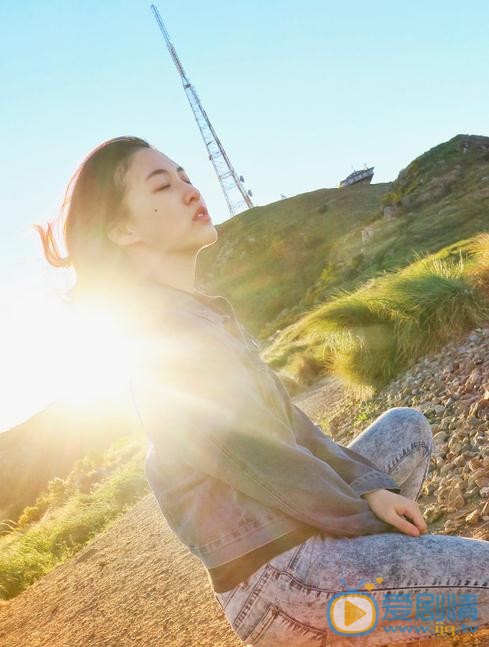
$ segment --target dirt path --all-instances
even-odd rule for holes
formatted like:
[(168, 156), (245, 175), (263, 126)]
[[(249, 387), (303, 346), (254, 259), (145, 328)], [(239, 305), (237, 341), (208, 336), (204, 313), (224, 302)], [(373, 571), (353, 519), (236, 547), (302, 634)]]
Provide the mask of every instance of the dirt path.
[(233, 635), (215, 599), (203, 565), (174, 536), (162, 518), (153, 495), (147, 495), (106, 532), (98, 537), (75, 557), (61, 565), (3, 607), (0, 614), (0, 645), (7, 647), (87, 647), (163, 646), (186, 647), (191, 645), (233, 647), (243, 644)]
[(319, 381), (313, 386), (306, 391), (293, 397), (293, 402), (299, 406), (315, 423), (324, 417), (333, 418), (339, 413), (348, 400), (348, 393), (341, 382), (338, 378), (329, 376)]
[[(162, 517), (154, 497), (150, 494), (139, 502), (107, 531), (88, 545), (75, 557), (61, 565), (11, 601), (0, 606), (0, 645), (5, 647), (238, 647), (243, 644), (233, 633), (215, 598), (203, 565), (175, 537)], [(321, 386), (295, 398), (295, 402), (315, 419), (341, 406), (342, 389), (335, 381), (325, 380)], [(416, 644), (448, 647), (456, 643), (449, 639), (439, 639)], [(465, 645), (489, 645), (489, 629), (485, 637), (478, 640), (472, 637)]]

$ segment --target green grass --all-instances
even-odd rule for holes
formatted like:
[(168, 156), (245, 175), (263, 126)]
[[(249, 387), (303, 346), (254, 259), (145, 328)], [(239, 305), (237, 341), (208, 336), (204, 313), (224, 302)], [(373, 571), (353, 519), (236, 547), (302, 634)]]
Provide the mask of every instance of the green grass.
[[(353, 385), (379, 387), (423, 354), (487, 320), (486, 296), (487, 276), (472, 284), (464, 273), (472, 262), (472, 247), (488, 229), (489, 197), (479, 191), (489, 186), (489, 152), (475, 145), (464, 155), (459, 149), (461, 134), (415, 158), (391, 183), (352, 186), (345, 189), (321, 189), (244, 212), (218, 226), (219, 241), (199, 255), (199, 283), (211, 294), (223, 294), (231, 300), (242, 323), (262, 342), (264, 359), (274, 368), (307, 384), (330, 373), (344, 376)], [(382, 209), (387, 205), (398, 206), (394, 219), (384, 219)], [(373, 227), (373, 237), (363, 244), (361, 231), (368, 226)], [(407, 195), (411, 202), (401, 203)]]
[[(17, 529), (0, 538), (0, 599), (11, 599), (38, 579), (76, 553), (92, 539), (111, 525), (141, 497), (149, 491), (143, 468), (144, 448), (137, 445), (125, 447), (131, 451), (128, 456), (98, 483), (94, 483), (88, 492), (72, 491), (72, 483), (69, 476), (65, 481), (55, 478), (56, 486), (50, 487), (37, 499), (44, 511), (40, 519), (28, 522), (27, 515), (21, 515), (19, 521), (24, 517), (23, 523), (19, 523)], [(62, 483), (70, 494), (62, 496)], [(115, 449), (111, 448), (104, 456), (109, 457)], [(125, 448), (119, 444), (116, 452)], [(49, 499), (49, 505), (44, 505), (45, 499)], [(78, 462), (77, 471), (83, 462)]]
[[(457, 152), (458, 136), (420, 156), (401, 172), (395, 182), (318, 190), (247, 211), (218, 226), (219, 241), (199, 255), (199, 279), (205, 291), (229, 297), (240, 319), (264, 344), (263, 358), (276, 370), (304, 385), (328, 374), (341, 376), (353, 386), (379, 389), (426, 353), (431, 353), (471, 329), (489, 322), (489, 235), (487, 231), (489, 200), (477, 194), (481, 186), (489, 186), (489, 155)], [(143, 468), (143, 446), (130, 447), (122, 441), (106, 452), (80, 460), (66, 479), (54, 479), (33, 505), (26, 508), (8, 533), (0, 537), (0, 597), (10, 599), (81, 548), (111, 524), (149, 490)], [(399, 212), (391, 221), (383, 218), (382, 207), (396, 203)], [(361, 231), (368, 225), (374, 228), (374, 237), (363, 246)], [(358, 420), (369, 418), (368, 403), (358, 411)]]
[[(248, 210), (217, 226), (219, 241), (198, 254), (198, 282), (211, 293), (223, 294), (231, 300), (240, 319), (257, 338), (268, 344), (275, 332), (294, 324), (302, 317), (331, 299), (341, 290), (354, 291), (371, 279), (406, 267), (420, 256), (428, 255), (470, 239), (487, 230), (488, 199), (477, 195), (477, 189), (489, 185), (489, 158), (487, 153), (471, 152), (464, 155), (456, 149), (462, 136), (457, 136), (420, 156), (404, 169), (395, 182), (352, 186), (345, 189), (321, 189)], [(459, 174), (448, 186), (444, 195), (420, 203), (412, 209), (400, 209), (395, 219), (383, 219), (382, 207), (393, 202), (392, 191), (400, 198), (408, 194), (418, 199), (427, 191), (436, 190), (454, 170)], [(363, 246), (361, 231), (366, 226), (374, 226), (374, 237)]]
[(461, 253), (456, 261), (447, 249), (436, 255), (420, 257), (406, 268), (379, 277), (368, 286), (364, 286), (353, 292), (344, 291), (336, 297), (302, 318), (278, 337), (265, 354), (271, 364), (294, 376), (292, 358), (304, 348), (324, 358), (323, 367), (328, 373), (340, 376), (351, 385), (380, 389), (397, 375), (426, 354), (435, 352), (446, 343), (468, 331), (489, 321), (489, 234), (481, 234), (472, 241), (471, 254), (465, 260)]

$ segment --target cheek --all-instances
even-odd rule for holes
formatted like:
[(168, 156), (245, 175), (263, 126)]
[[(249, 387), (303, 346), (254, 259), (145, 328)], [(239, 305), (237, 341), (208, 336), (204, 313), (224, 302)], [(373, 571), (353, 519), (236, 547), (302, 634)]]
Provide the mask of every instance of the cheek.
[(151, 207), (151, 216), (146, 224), (145, 230), (145, 239), (150, 246), (157, 246), (161, 249), (170, 249), (176, 247), (188, 234), (191, 227), (192, 223), (183, 218), (181, 212), (175, 215), (169, 210), (165, 210), (161, 207)]

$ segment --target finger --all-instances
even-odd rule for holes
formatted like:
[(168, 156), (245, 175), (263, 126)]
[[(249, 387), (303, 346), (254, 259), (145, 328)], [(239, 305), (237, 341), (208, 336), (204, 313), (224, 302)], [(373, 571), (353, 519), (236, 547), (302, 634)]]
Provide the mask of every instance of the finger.
[(408, 507), (403, 513), (414, 523), (420, 532), (427, 532), (427, 526), (426, 522), (423, 517), (419, 508), (417, 504), (414, 506)]
[(406, 519), (400, 515), (396, 515), (390, 523), (400, 530), (402, 532), (409, 535), (414, 536), (419, 536), (420, 532), (416, 526)]

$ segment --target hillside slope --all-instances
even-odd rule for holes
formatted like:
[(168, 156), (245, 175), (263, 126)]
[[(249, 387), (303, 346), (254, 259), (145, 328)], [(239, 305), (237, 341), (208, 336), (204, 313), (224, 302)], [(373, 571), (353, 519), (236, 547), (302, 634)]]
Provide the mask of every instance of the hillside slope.
[(198, 277), (203, 289), (211, 293), (221, 293), (230, 298), (243, 322), (256, 337), (266, 340), (277, 331), (296, 321), (304, 314), (327, 301), (339, 289), (352, 290), (379, 274), (406, 266), (414, 260), (416, 254), (431, 253), (487, 230), (489, 201), (489, 137), (459, 134), (419, 156), (401, 171), (394, 182), (368, 185), (356, 185), (340, 189), (321, 189), (244, 212), (217, 226), (219, 238), (216, 244), (204, 249), (198, 257)]
[[(164, 521), (152, 493), (141, 500), (106, 532), (95, 539), (75, 557), (64, 563), (11, 601), (0, 606), (0, 643), (4, 647), (124, 647), (128, 646), (195, 647), (237, 647), (242, 644), (234, 635), (214, 596), (202, 564), (175, 537)], [(441, 352), (418, 363), (371, 401), (358, 401), (351, 397), (346, 388), (332, 378), (293, 399), (314, 420), (322, 425), (338, 443), (347, 444), (384, 410), (392, 406), (418, 406), (431, 421), (437, 448), (418, 502), (428, 522), (429, 532), (445, 532), (487, 540), (489, 536), (488, 488), (482, 478), (476, 477), (477, 461), (488, 466), (489, 444), (484, 388), (489, 382), (489, 327), (478, 330), (449, 345)], [(450, 647), (454, 645), (481, 647), (489, 645), (488, 629), (478, 635), (455, 640), (445, 637), (415, 644), (429, 647)], [(456, 490), (463, 493), (464, 503), (450, 495)]]
[(22, 423), (0, 434), (0, 472), (2, 480), (0, 491), (0, 521), (7, 519), (16, 521), (18, 516), (25, 507), (33, 503), (38, 495), (54, 477), (64, 478), (70, 471), (75, 461), (85, 456), (88, 452), (107, 448), (115, 439), (128, 435), (141, 435), (141, 430), (128, 397), (111, 408), (108, 402), (99, 407), (95, 405), (89, 410), (60, 402), (56, 403)]
[[(0, 605), (0, 644), (4, 647), (153, 647), (242, 647), (243, 643), (232, 631), (214, 595), (203, 566), (174, 536), (161, 516), (154, 497), (149, 494), (103, 535), (99, 536), (77, 556), (56, 569), (9, 603)], [(471, 636), (459, 641), (444, 637), (415, 644), (425, 647), (450, 647), (455, 644), (470, 647), (488, 647), (489, 629), (477, 638)]]
[[(205, 292), (224, 294), (230, 298), (240, 319), (256, 336), (268, 339), (333, 297), (337, 289), (351, 290), (382, 272), (407, 265), (417, 253), (447, 249), (450, 255), (463, 251), (467, 238), (488, 229), (489, 187), (489, 137), (458, 135), (448, 141), (425, 152), (400, 172), (396, 182), (353, 186), (346, 189), (321, 189), (247, 211), (218, 226), (219, 241), (199, 254), (198, 279)], [(117, 405), (128, 405), (125, 412), (112, 415), (109, 408), (89, 413), (66, 409), (58, 404), (0, 435), (0, 471), (3, 480), (0, 492), (0, 519), (16, 519), (25, 506), (31, 505), (51, 478), (67, 476), (75, 460), (95, 448), (107, 447), (115, 437), (141, 432), (128, 396)]]
[(186, 647), (190, 645), (236, 647), (240, 644), (234, 637), (214, 597), (203, 568), (198, 560), (177, 541), (162, 518), (153, 495), (147, 495), (105, 533), (99, 536), (74, 558), (61, 565), (7, 604), (0, 607), (0, 644), (4, 647), (87, 647), (160, 646)]

